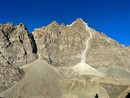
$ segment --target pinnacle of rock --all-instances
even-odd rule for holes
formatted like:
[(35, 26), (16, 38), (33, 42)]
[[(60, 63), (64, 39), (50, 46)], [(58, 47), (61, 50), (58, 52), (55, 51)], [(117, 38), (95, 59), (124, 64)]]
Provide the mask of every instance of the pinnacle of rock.
[(77, 18), (74, 22), (78, 24), (79, 22), (79, 24), (84, 22), (82, 18)]
[(54, 21), (50, 24), (54, 25), (58, 25), (59, 24), (55, 21)]
[(84, 24), (84, 22), (82, 18), (78, 18), (68, 26), (83, 26)]

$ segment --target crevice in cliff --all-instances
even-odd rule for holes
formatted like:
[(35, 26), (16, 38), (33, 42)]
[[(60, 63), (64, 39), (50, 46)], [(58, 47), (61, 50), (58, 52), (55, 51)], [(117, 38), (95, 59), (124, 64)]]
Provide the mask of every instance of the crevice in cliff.
[(49, 59), (48, 63), (51, 64), (52, 64), (51, 53), (48, 53), (48, 59)]
[(0, 54), (9, 65), (11, 65), (11, 64), (5, 57), (0, 50)]
[[(29, 33), (29, 32), (26, 26), (22, 23), (20, 23), (19, 26), (24, 29), (27, 33), (28, 35), (29, 40), (30, 39), (32, 49), (32, 53), (36, 53), (37, 55), (37, 47), (33, 34)], [(22, 36), (19, 36), (20, 43), (23, 43), (23, 40), (21, 39), (24, 39), (24, 36), (20, 35)]]
[(30, 38), (32, 50), (32, 52), (37, 54), (38, 48), (37, 50), (37, 45), (34, 38), (33, 34), (28, 33), (29, 38)]
[(19, 35), (19, 40), (22, 45), (23, 43), (23, 41)]
[(24, 53), (24, 57), (26, 61), (27, 64), (27, 53), (24, 47), (23, 46)]
[(4, 34), (6, 33), (2, 30), (1, 30), (8, 43), (8, 44), (5, 48), (11, 45), (11, 44), (8, 34)]

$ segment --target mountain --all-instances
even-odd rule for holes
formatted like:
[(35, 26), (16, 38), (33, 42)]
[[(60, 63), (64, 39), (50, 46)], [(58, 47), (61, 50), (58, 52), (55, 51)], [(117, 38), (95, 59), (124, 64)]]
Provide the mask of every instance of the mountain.
[(29, 33), (25, 25), (21, 23), (19, 25), (15, 26), (11, 23), (7, 23), (7, 24), (0, 25), (0, 65), (3, 66), (11, 66), (20, 67), (18, 66), (23, 65), (29, 63), (33, 61), (37, 58), (37, 48), (33, 35)]
[[(130, 70), (130, 52), (128, 48), (120, 44), (114, 40), (106, 36), (105, 34), (101, 33), (100, 33), (89, 27), (88, 26), (83, 20), (79, 18), (70, 25), (67, 26), (63, 25), (58, 25), (58, 23), (54, 22), (53, 22), (50, 24), (48, 26), (37, 29), (34, 30), (33, 34), (36, 41), (39, 52), (42, 56), (44, 60), (45, 60), (49, 63), (55, 66), (71, 66), (76, 64), (80, 62), (83, 57), (81, 56), (85, 55), (85, 62), (86, 62), (90, 65), (95, 68), (102, 67), (107, 67), (113, 65), (123, 68), (126, 70)], [(88, 48), (86, 53), (81, 53), (85, 50), (86, 47)], [(90, 39), (90, 34), (92, 34), (91, 38)], [(87, 42), (88, 40), (87, 45), (86, 44), (86, 40)]]
[(11, 23), (3, 24), (0, 25), (0, 49), (1, 53), (0, 70), (2, 71), (0, 74), (0, 97), (7, 98), (69, 98), (93, 98), (97, 93), (99, 96), (99, 98), (125, 98), (130, 92), (130, 48), (120, 44), (118, 42), (102, 33), (98, 32), (90, 27), (80, 18), (79, 18), (69, 25), (59, 24), (55, 21), (48, 25), (40, 28), (35, 29), (32, 34), (28, 32), (27, 28), (24, 24), (20, 24), (16, 26)]
[(11, 23), (6, 23), (8, 24), (1, 24), (0, 27), (0, 92), (17, 83), (22, 77), (24, 72), (20, 71), (22, 70), (18, 68), (19, 66), (27, 64), (32, 62), (37, 59), (37, 48), (33, 35), (29, 33), (25, 25), (21, 23), (19, 25), (15, 26)]

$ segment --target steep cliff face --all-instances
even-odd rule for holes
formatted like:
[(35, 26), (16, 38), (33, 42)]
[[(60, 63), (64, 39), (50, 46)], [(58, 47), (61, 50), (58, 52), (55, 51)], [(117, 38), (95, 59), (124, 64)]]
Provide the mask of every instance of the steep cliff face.
[(5, 66), (13, 66), (17, 67), (31, 62), (35, 60), (37, 57), (37, 47), (34, 39), (32, 34), (29, 33), (25, 25), (23, 24), (22, 23), (16, 26), (15, 27), (12, 23), (8, 23), (6, 24), (0, 25), (0, 65)]
[[(87, 23), (86, 25), (82, 19), (77, 19), (77, 20), (72, 23), (72, 24), (67, 26), (63, 25), (59, 25), (58, 23), (54, 22), (45, 27), (39, 28), (34, 30), (33, 34), (36, 40), (37, 46), (38, 44), (39, 53), (42, 55), (43, 59), (53, 65), (63, 66), (74, 65), (80, 62), (84, 55), (85, 55), (85, 62), (96, 68), (104, 66), (108, 67), (109, 66), (113, 65), (118, 66), (124, 68), (128, 70), (129, 69), (130, 71), (130, 51), (127, 50), (125, 46), (119, 44), (119, 43), (112, 39), (108, 37), (104, 34), (100, 33), (89, 27), (88, 28), (90, 29), (86, 29)], [(83, 50), (84, 51), (86, 47), (88, 48), (86, 53), (85, 51), (83, 55)], [(90, 31), (92, 35), (92, 37), (93, 38), (89, 39), (90, 35)], [(89, 40), (87, 44), (86, 46), (86, 43), (87, 40)]]
[(50, 64), (55, 65), (73, 65), (79, 62), (81, 57), (80, 56), (80, 55), (84, 48), (85, 48), (84, 43), (89, 36), (89, 35), (90, 34), (86, 33), (85, 26), (82, 22), (84, 22), (80, 19), (73, 24), (75, 25), (70, 26), (58, 25), (58, 23), (54, 22), (53, 22), (49, 25), (45, 27), (43, 27), (39, 29), (35, 29), (35, 31), (33, 33), (34, 36), (37, 44), (38, 46), (39, 53), (42, 55), (43, 59), (50, 63)]
[(32, 34), (29, 33), (25, 25), (23, 24), (22, 23), (16, 26), (15, 27), (12, 23), (8, 23), (6, 24), (1, 24), (0, 27), (0, 92), (12, 86), (18, 82), (23, 76), (24, 75), (24, 71), (19, 68), (18, 67), (32, 62), (37, 59), (37, 47), (34, 39)]

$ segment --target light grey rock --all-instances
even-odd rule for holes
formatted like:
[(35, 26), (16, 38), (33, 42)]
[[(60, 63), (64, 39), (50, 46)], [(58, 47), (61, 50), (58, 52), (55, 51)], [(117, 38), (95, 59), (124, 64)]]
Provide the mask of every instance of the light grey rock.
[(2, 25), (0, 27), (0, 65), (7, 66), (13, 66), (18, 67), (25, 64), (29, 63), (35, 60), (36, 58), (37, 60), (37, 47), (34, 39), (32, 34), (29, 33), (25, 25), (21, 23), (19, 25), (15, 26), (11, 23), (6, 23), (8, 24)]
[(11, 23), (6, 23), (8, 24), (1, 24), (0, 27), (0, 92), (12, 86), (18, 82), (22, 77), (24, 72), (20, 69), (18, 67), (32, 62), (37, 59), (37, 47), (34, 39), (32, 34), (29, 33), (25, 25), (21, 23), (19, 25), (15, 26)]
[(15, 84), (23, 77), (24, 73), (24, 71), (23, 70), (19, 68), (7, 67), (0, 66), (0, 92), (1, 92), (7, 89)]

